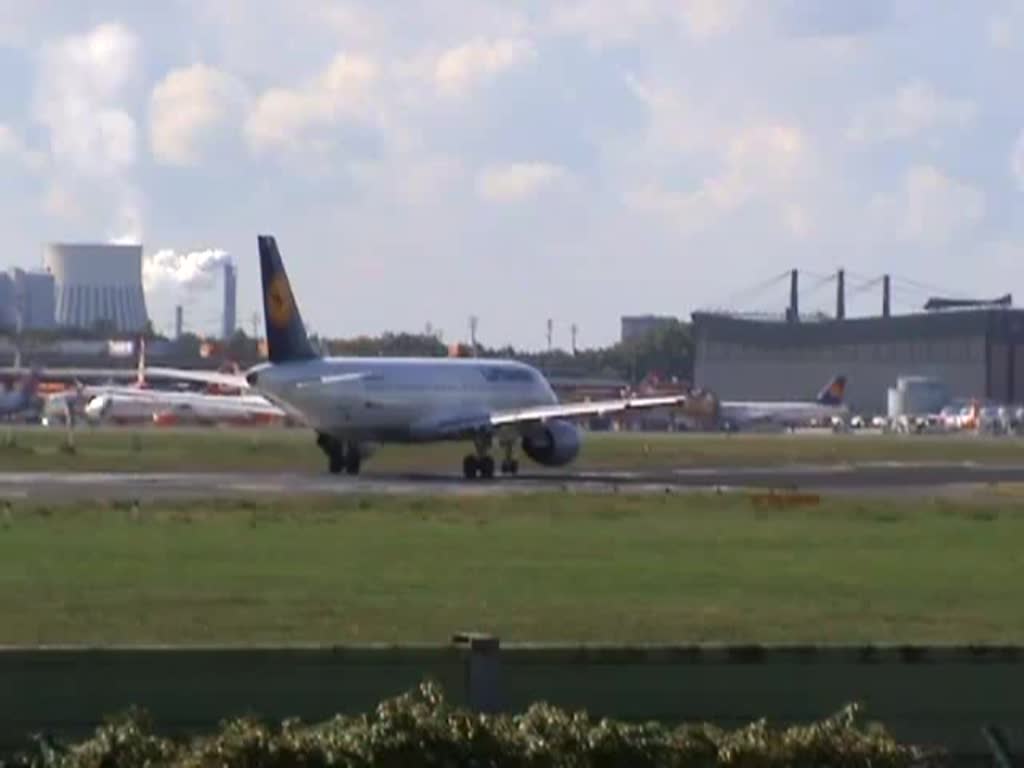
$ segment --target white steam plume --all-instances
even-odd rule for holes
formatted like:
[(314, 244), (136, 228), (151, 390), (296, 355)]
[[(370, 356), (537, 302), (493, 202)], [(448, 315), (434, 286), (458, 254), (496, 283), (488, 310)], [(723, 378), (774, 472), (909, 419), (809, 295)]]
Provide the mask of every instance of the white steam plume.
[(208, 287), (213, 281), (218, 272), (228, 261), (228, 253), (221, 249), (210, 249), (180, 253), (172, 249), (162, 249), (143, 260), (143, 280), (146, 290), (167, 286), (183, 289), (198, 289)]

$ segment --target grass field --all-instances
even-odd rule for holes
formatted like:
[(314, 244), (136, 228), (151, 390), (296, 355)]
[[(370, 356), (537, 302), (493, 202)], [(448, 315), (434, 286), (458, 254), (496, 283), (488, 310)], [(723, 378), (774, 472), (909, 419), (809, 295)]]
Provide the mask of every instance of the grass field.
[[(767, 435), (589, 433), (575, 468), (632, 470), (706, 466), (883, 461), (974, 461), (986, 463), (1012, 463), (1024, 460), (1024, 441), (971, 436)], [(61, 429), (19, 429), (0, 434), (0, 470), (200, 471), (204, 470), (263, 471), (324, 471), (324, 459), (308, 430), (180, 429), (172, 430), (84, 429), (77, 430), (74, 455), (61, 450), (65, 435)], [(384, 446), (365, 464), (367, 473), (404, 471), (457, 472), (468, 446), (458, 443), (426, 446)]]
[(0, 515), (0, 643), (112, 643), (445, 641), (456, 630), (487, 630), (509, 640), (644, 642), (734, 641), (739, 642), (1024, 642), (1024, 614), (1019, 587), (1024, 577), (1024, 505), (1020, 499), (943, 501), (829, 499), (811, 507), (768, 508), (745, 496), (550, 495), (481, 498), (293, 500), (286, 504), (229, 502), (181, 505), (48, 507), (16, 505)]

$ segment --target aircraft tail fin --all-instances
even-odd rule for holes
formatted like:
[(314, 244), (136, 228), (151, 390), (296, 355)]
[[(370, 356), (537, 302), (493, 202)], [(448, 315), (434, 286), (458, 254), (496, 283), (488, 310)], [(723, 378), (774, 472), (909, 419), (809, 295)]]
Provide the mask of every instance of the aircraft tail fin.
[(847, 380), (846, 376), (840, 375), (830, 380), (818, 395), (817, 402), (822, 405), (831, 406), (839, 406), (844, 403)]
[(282, 363), (313, 359), (318, 357), (309, 339), (291, 288), (275, 238), (269, 235), (259, 235), (258, 240), (262, 281), (265, 319), (269, 360), (273, 363)]

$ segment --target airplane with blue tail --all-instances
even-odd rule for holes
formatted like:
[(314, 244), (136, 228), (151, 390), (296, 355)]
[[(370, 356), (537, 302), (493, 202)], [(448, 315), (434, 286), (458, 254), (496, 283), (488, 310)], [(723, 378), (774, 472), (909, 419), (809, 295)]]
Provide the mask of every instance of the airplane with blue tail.
[(556, 467), (570, 464), (579, 454), (583, 440), (576, 422), (596, 417), (685, 405), (690, 395), (639, 397), (561, 404), (542, 372), (520, 361), (470, 358), (363, 358), (322, 356), (310, 342), (274, 237), (265, 234), (258, 238), (269, 361), (250, 369), (243, 378), (224, 374), (198, 374), (206, 383), (249, 387), (316, 432), (317, 443), (327, 457), (329, 472), (356, 475), (375, 445), (383, 443), (429, 443), (441, 441), (465, 441), (473, 447), (461, 464), (466, 479), (492, 478), (497, 468), (493, 453), (501, 452), (500, 472), (511, 475), (518, 472), (517, 450), (541, 466)]
[(719, 420), (724, 429), (735, 430), (767, 425), (785, 428), (805, 426), (815, 423), (822, 425), (831, 425), (836, 418), (845, 419), (848, 414), (845, 398), (847, 379), (846, 375), (837, 375), (828, 382), (813, 401), (722, 401), (719, 406)]

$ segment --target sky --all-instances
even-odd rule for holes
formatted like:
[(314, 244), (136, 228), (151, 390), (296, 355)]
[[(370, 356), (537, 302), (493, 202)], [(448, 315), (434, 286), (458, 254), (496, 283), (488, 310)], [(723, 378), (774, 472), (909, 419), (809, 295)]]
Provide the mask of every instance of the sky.
[[(1018, 79), (1024, 68), (1024, 0), (856, 0), (395, 0), (391, 1), (166, 0), (160, 3), (0, 0), (0, 216), (8, 265), (39, 266), (43, 243), (56, 240), (142, 242), (146, 257), (210, 253), (239, 264), (239, 317), (247, 330), (260, 310), (256, 234), (275, 233), (309, 329), (332, 337), (437, 328), (448, 342), (467, 338), (469, 316), (479, 317), (478, 338), (486, 344), (542, 349), (550, 317), (558, 346), (567, 346), (572, 323), (584, 348), (616, 340), (620, 315), (655, 313), (685, 317), (701, 308), (780, 312), (787, 299), (787, 286), (771, 279), (794, 267), (804, 270), (803, 308), (829, 310), (834, 299), (824, 275), (847, 268), (851, 315), (877, 312), (879, 291), (860, 287), (885, 271), (897, 276), (896, 309), (918, 309), (929, 290), (971, 296), (1024, 295), (1024, 106)], [(188, 293), (164, 280), (146, 294), (155, 326), (170, 331), (176, 301), (186, 302), (186, 326), (201, 332), (217, 329), (217, 291), (206, 284)]]

